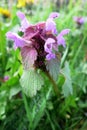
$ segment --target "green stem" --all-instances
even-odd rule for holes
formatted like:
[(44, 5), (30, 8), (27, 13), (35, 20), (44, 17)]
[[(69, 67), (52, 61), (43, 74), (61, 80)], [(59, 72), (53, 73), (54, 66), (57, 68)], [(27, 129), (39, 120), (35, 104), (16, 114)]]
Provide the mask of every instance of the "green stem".
[(62, 67), (64, 63), (68, 53), (69, 49), (69, 45), (68, 45), (65, 51), (61, 60), (61, 67)]
[(45, 72), (47, 76), (51, 82), (55, 93), (58, 97), (59, 95), (58, 86), (57, 85), (51, 76), (48, 71), (45, 71)]

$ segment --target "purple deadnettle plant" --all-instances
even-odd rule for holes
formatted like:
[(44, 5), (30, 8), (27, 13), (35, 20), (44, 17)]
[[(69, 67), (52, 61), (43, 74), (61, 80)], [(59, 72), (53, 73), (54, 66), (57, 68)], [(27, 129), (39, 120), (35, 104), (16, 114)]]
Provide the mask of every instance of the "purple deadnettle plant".
[(11, 32), (7, 32), (6, 36), (8, 37), (6, 38), (13, 40), (14, 42), (14, 49), (20, 48), (22, 58), (22, 62), (24, 67), (24, 71), (22, 76), (21, 77), (20, 82), (23, 89), (23, 90), (27, 96), (33, 97), (36, 93), (40, 89), (43, 84), (43, 79), (40, 73), (41, 72), (36, 70), (41, 70), (46, 73), (46, 74), (49, 78), (53, 84), (55, 92), (57, 92), (57, 88), (56, 83), (55, 83), (58, 78), (60, 61), (61, 58), (59, 50), (59, 46), (67, 47), (66, 46), (64, 36), (69, 33), (70, 30), (69, 29), (65, 29), (63, 30), (59, 33), (57, 33), (56, 24), (54, 20), (59, 17), (59, 13), (55, 12), (51, 13), (46, 21), (40, 22), (34, 25), (29, 23), (25, 16), (22, 12), (18, 12), (17, 15), (21, 21), (21, 26), (19, 30), (19, 31), (24, 33), (22, 34), (24, 35), (20, 36), (18, 34)]

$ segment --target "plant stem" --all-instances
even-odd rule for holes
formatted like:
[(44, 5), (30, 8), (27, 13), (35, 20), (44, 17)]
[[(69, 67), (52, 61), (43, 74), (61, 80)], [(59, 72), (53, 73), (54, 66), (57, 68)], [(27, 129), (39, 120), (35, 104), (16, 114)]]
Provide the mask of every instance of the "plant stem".
[(48, 71), (45, 71), (45, 72), (47, 76), (51, 82), (55, 93), (58, 97), (59, 95), (58, 87), (54, 80), (51, 76)]

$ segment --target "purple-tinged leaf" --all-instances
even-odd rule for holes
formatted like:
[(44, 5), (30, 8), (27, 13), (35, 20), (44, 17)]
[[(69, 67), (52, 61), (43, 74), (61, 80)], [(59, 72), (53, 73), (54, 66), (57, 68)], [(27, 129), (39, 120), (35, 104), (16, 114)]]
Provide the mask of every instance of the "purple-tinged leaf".
[(60, 68), (60, 59), (58, 59), (57, 57), (54, 59), (52, 59), (46, 62), (46, 68), (55, 81), (58, 79), (59, 72)]
[(29, 40), (35, 36), (40, 32), (38, 31), (36, 26), (29, 26), (26, 30), (24, 34), (24, 38), (28, 40)]
[(21, 49), (21, 54), (23, 63), (25, 70), (27, 70), (33, 68), (34, 63), (37, 58), (37, 51), (33, 48), (26, 46)]

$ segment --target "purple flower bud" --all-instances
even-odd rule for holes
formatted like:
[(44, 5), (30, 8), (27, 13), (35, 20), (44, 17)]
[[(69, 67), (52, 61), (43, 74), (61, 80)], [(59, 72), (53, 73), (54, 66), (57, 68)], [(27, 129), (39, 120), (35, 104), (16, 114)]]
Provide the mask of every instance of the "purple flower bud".
[(24, 13), (20, 12), (22, 11), (18, 11), (17, 14), (17, 15), (22, 21), (25, 17)]
[(52, 59), (56, 59), (54, 58), (56, 57), (54, 53), (50, 53), (46, 55), (46, 58), (48, 61)]
[(61, 35), (63, 36), (69, 33), (70, 31), (70, 29), (65, 29), (61, 31), (60, 34)]
[(61, 46), (66, 47), (65, 39), (63, 38), (64, 37), (59, 34), (57, 37), (57, 40), (58, 46), (63, 45)]
[(53, 50), (56, 50), (57, 51), (55, 44), (57, 42), (52, 38), (48, 38), (46, 41), (46, 42), (44, 46), (45, 52), (47, 52), (46, 59), (49, 60), (56, 58), (55, 57), (55, 53), (54, 55)]
[(55, 43), (55, 40), (51, 38), (48, 38), (46, 41), (46, 42), (44, 46), (46, 52), (50, 53), (52, 51), (53, 43)]
[(46, 31), (50, 31), (54, 34), (56, 34), (57, 33), (56, 26), (55, 22), (50, 18), (48, 18), (46, 22)]
[(80, 25), (84, 24), (85, 20), (85, 18), (83, 17), (78, 17), (76, 16), (73, 18), (76, 23)]
[(64, 31), (63, 29), (57, 37), (57, 44), (59, 45), (63, 45), (61, 46), (66, 47), (66, 45), (65, 40), (63, 36), (69, 33), (70, 31), (70, 29), (64, 29)]
[(29, 23), (25, 16), (22, 12), (18, 11), (20, 12), (17, 12), (17, 16), (20, 18), (21, 22), (21, 26), (20, 31), (24, 32), (26, 29), (27, 28), (29, 27)]
[(54, 12), (50, 14), (49, 17), (50, 18), (54, 18), (52, 19), (59, 17), (60, 14), (56, 12)]
[(4, 81), (5, 81), (9, 80), (9, 76), (4, 76)]

